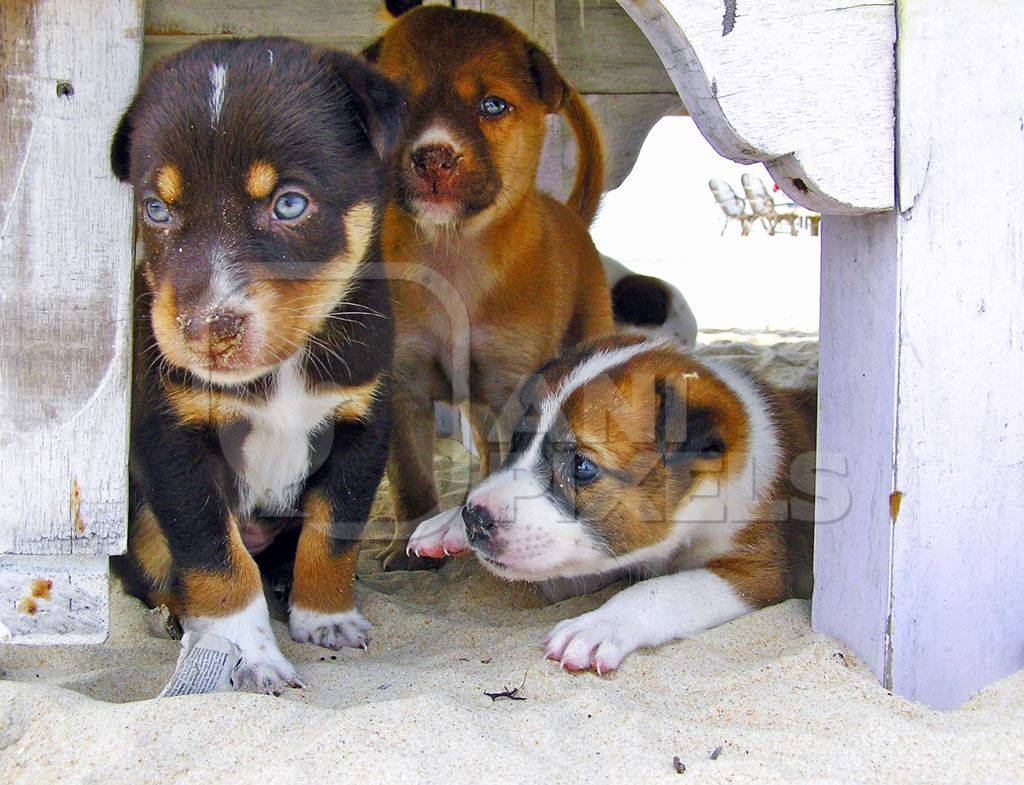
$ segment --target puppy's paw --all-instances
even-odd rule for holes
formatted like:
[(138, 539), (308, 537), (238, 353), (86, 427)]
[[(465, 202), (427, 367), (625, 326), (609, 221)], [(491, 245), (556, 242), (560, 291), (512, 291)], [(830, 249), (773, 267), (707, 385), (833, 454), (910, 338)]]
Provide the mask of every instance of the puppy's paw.
[(286, 688), (300, 688), (304, 686), (294, 666), (278, 652), (272, 653), (257, 652), (250, 654), (243, 652), (242, 657), (231, 676), (231, 683), (234, 689), (238, 690), (278, 695)]
[(545, 656), (549, 659), (559, 662), (562, 667), (573, 672), (595, 670), (599, 676), (615, 670), (626, 656), (640, 647), (628, 630), (628, 623), (600, 609), (562, 622), (555, 626), (544, 640)]
[(470, 548), (465, 533), (465, 528), (461, 513), (462, 508), (458, 507), (441, 513), (420, 523), (408, 542), (407, 552), (418, 557), (442, 558), (460, 553)]
[(200, 634), (207, 633), (219, 636), (229, 641), (237, 647), (240, 658), (232, 673), (231, 682), (234, 689), (278, 695), (287, 687), (300, 688), (304, 686), (295, 668), (279, 650), (271, 625), (264, 596), (261, 592), (247, 607), (235, 613), (218, 617), (183, 617), (181, 621), (185, 630)]
[(295, 607), (290, 611), (289, 624), (292, 639), (300, 643), (309, 643), (333, 650), (349, 647), (367, 649), (368, 633), (372, 625), (355, 609), (341, 613), (327, 614)]

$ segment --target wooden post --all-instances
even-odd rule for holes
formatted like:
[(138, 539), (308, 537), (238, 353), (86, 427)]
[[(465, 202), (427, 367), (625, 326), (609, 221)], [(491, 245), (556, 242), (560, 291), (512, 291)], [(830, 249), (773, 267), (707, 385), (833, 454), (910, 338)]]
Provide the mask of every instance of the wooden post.
[(918, 0), (898, 2), (898, 213), (875, 219), (828, 220), (823, 236), (821, 444), (849, 456), (853, 508), (847, 520), (818, 528), (814, 627), (842, 637), (894, 691), (942, 708), (955, 707), (987, 683), (1024, 666), (1024, 555), (1021, 534), (1024, 514), (1024, 210), (1015, 163), (1024, 160), (1024, 79), (1016, 55), (1024, 44), (1016, 3), (952, 0), (939, 6)]
[[(1024, 158), (1024, 76), (1014, 58), (1024, 42), (1015, 4), (1007, 0), (844, 4), (829, 0), (723, 3), (710, 0), (619, 0), (652, 41), (696, 124), (719, 153), (742, 162), (762, 161), (791, 198), (823, 213), (819, 460), (828, 470), (818, 506), (813, 627), (843, 639), (894, 692), (940, 707), (957, 706), (976, 689), (1024, 665), (1024, 576), (1019, 530), (1024, 516), (1024, 209), (1015, 162)], [(898, 21), (896, 72), (891, 54)], [(774, 67), (762, 68), (767, 52)]]
[(135, 89), (142, 38), (141, 2), (114, 0), (97, 5), (87, 0), (0, 0), (0, 73), (3, 77), (0, 145), (0, 499), (0, 555), (0, 577), (0, 634), (19, 642), (88, 642), (106, 638), (106, 555), (124, 550), (126, 534), (129, 359), (132, 261), (132, 196), (109, 172), (107, 144), (115, 124)]

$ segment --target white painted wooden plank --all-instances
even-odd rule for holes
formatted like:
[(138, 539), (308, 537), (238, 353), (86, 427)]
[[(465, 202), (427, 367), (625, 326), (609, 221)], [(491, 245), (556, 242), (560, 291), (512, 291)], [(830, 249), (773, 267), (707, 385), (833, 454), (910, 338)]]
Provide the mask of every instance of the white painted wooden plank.
[[(1024, 208), (1021, 202), (1019, 164), (1024, 158), (1024, 75), (1018, 58), (1024, 44), (1018, 3), (951, 0), (940, 5), (901, 1), (898, 58), (900, 310), (896, 486), (905, 495), (894, 531), (891, 641), (893, 690), (943, 708), (957, 705), (984, 684), (1024, 666), (1024, 411)], [(940, 106), (955, 107), (955, 122), (938, 110)]]
[(714, 0), (618, 0), (651, 41), (700, 130), (720, 154), (743, 163), (765, 162), (771, 175), (792, 198), (808, 208), (828, 213), (860, 213), (886, 210), (893, 206), (893, 105), (895, 21), (892, 0), (854, 4), (831, 0), (761, 0), (757, 3)]
[[(901, 1), (898, 55), (898, 214), (824, 220), (819, 449), (845, 451), (850, 461), (851, 511), (841, 523), (817, 526), (814, 626), (844, 639), (896, 693), (942, 708), (956, 707), (989, 682), (1024, 667), (1024, 580), (1021, 526), (1024, 516), (1024, 208), (1018, 198), (1018, 173), (1008, 162), (1024, 159), (1024, 79), (1014, 55), (1024, 46), (1024, 32), (1012, 5), (953, 0), (942, 7)], [(956, 123), (935, 109), (942, 105), (958, 107)]]
[(124, 549), (127, 496), (127, 439), (132, 227), (131, 192), (110, 176), (106, 142), (135, 87), (142, 36), (139, 4), (130, 0), (107, 2), (101, 15), (89, 0), (43, 0), (33, 3), (2, 0), (1, 53), (5, 99), (0, 114), (5, 145), (0, 146), (0, 489), (0, 553), (114, 553)]
[(0, 557), (0, 643), (43, 645), (95, 644), (104, 642), (107, 637), (108, 601), (107, 557), (37, 557)]
[(833, 467), (825, 474), (819, 474), (814, 556), (815, 585), (812, 612), (813, 629), (841, 638), (882, 681), (885, 675), (887, 658), (886, 626), (890, 601), (891, 527), (889, 497), (893, 489), (897, 326), (896, 216), (891, 213), (865, 216), (823, 216), (821, 227), (822, 250), (819, 364), (818, 467)]

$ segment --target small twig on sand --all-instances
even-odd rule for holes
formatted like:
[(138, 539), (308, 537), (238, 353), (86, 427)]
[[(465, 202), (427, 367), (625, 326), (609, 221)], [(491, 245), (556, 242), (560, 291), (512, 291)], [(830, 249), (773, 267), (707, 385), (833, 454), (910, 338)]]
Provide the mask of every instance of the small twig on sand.
[(490, 697), (493, 702), (500, 698), (505, 698), (517, 701), (525, 701), (527, 697), (519, 695), (519, 692), (525, 684), (527, 675), (524, 671), (524, 677), (520, 686), (510, 689), (506, 686), (503, 691), (497, 692), (490, 692), (484, 691), (485, 696)]
[(723, 750), (723, 745), (719, 745), (710, 753), (709, 760), (717, 760), (721, 754)]

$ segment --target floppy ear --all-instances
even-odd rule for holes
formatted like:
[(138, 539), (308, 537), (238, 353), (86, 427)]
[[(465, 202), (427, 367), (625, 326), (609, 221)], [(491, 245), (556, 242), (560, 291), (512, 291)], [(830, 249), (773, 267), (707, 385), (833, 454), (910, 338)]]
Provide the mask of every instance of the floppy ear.
[(548, 113), (558, 112), (569, 90), (550, 57), (541, 49), (535, 45), (528, 43), (526, 52), (530, 66), (530, 70), (541, 100), (544, 104)]
[(122, 115), (112, 138), (110, 149), (110, 163), (113, 174), (120, 182), (128, 182), (130, 173), (131, 138), (133, 131), (133, 123), (132, 116), (134, 104)]
[(344, 53), (333, 52), (332, 63), (336, 73), (346, 89), (351, 102), (351, 106), (372, 145), (382, 159), (387, 159), (396, 146), (402, 132), (406, 111), (405, 95), (401, 88), (362, 60)]
[(664, 377), (655, 380), (655, 390), (658, 403), (655, 428), (656, 437), (663, 463), (667, 466), (680, 464), (694, 459), (713, 460), (721, 458), (725, 450), (725, 445), (716, 421), (711, 412), (706, 409), (689, 406), (672, 382)]

